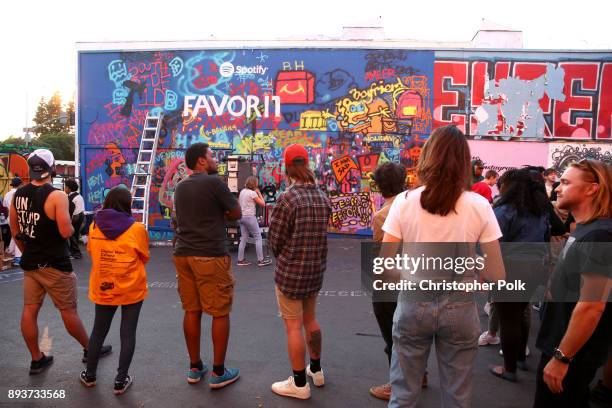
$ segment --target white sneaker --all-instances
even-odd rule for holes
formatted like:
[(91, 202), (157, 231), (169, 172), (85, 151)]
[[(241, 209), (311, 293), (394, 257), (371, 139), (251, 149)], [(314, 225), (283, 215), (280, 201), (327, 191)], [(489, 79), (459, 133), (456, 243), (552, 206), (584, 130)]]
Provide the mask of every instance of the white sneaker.
[(296, 387), (293, 376), (290, 376), (287, 380), (278, 382), (272, 384), (271, 388), (274, 393), (284, 396), (291, 397), (299, 399), (309, 399), (311, 395), (310, 387), (308, 383), (303, 387)]
[(495, 345), (500, 344), (500, 340), (499, 336), (494, 336), (490, 335), (488, 331), (484, 331), (480, 336), (478, 340), (478, 346)]
[[(528, 346), (526, 346), (525, 353), (525, 355), (526, 357), (530, 355), (530, 350)], [(501, 356), (503, 356), (503, 351), (504, 350), (500, 349), (499, 354)]]
[(310, 377), (312, 378), (314, 385), (318, 387), (322, 387), (324, 384), (324, 376), (323, 369), (317, 372), (313, 373), (310, 369), (310, 365), (308, 365), (306, 369), (306, 374)]

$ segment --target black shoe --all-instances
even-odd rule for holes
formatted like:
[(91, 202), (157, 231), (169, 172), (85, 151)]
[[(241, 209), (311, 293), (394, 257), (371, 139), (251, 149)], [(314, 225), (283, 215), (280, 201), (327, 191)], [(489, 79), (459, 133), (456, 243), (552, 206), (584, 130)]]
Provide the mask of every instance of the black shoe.
[(96, 376), (88, 376), (85, 369), (80, 374), (80, 381), (84, 386), (89, 387), (87, 388), (92, 387), (96, 385)]
[[(102, 358), (108, 355), (112, 352), (112, 346), (110, 345), (103, 345), (100, 350), (99, 358)], [(87, 362), (87, 350), (83, 350), (83, 355), (82, 362), (86, 364)]]
[(41, 373), (47, 368), (53, 364), (53, 356), (46, 356), (43, 352), (42, 355), (41, 359), (34, 361), (31, 362), (29, 373), (31, 375), (36, 375)]
[(122, 381), (115, 381), (114, 390), (114, 395), (118, 395), (122, 394), (129, 388), (133, 381), (132, 377), (128, 374), (125, 379)]

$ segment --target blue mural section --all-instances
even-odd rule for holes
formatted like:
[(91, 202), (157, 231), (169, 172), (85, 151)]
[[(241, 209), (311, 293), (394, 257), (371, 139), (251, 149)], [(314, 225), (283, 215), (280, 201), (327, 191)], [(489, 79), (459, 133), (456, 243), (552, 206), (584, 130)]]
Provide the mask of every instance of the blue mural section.
[(177, 183), (189, 173), (183, 163), (185, 149), (194, 142), (208, 142), (220, 160), (229, 154), (246, 155), (255, 162), (261, 188), (273, 188), (278, 192), (284, 190), (282, 153), (287, 144), (300, 143), (307, 147), (318, 181), (328, 191), (333, 207), (329, 231), (345, 233), (368, 233), (373, 211), (381, 204), (381, 196), (372, 189), (370, 176), (377, 164), (387, 161), (401, 162), (407, 166), (409, 181), (414, 177), (414, 169), (422, 144), (432, 129), (434, 51), (330, 49), (258, 49), (254, 50), (213, 50), (125, 52), (83, 52), (79, 54), (79, 115), (78, 132), (84, 195), (87, 209), (94, 210), (101, 206), (106, 192), (113, 186), (123, 184), (130, 186), (145, 116), (149, 113), (164, 112), (164, 118), (149, 202), (151, 238), (168, 239), (172, 192)]

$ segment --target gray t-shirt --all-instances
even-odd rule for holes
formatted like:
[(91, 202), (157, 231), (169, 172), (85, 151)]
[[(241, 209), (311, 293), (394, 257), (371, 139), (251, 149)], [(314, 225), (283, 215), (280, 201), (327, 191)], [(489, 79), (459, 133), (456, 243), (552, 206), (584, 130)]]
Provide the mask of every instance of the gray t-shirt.
[(242, 216), (256, 216), (256, 204), (254, 199), (258, 197), (257, 193), (253, 190), (245, 188), (240, 192), (239, 198), (239, 202), (242, 210)]
[(177, 226), (176, 230), (177, 238), (174, 255), (179, 256), (197, 256), (212, 257), (223, 256), (227, 254), (227, 236), (225, 225), (224, 213), (235, 208), (239, 204), (229, 189), (217, 175), (210, 175), (203, 173), (196, 173), (183, 180), (177, 185), (174, 195), (174, 200)]

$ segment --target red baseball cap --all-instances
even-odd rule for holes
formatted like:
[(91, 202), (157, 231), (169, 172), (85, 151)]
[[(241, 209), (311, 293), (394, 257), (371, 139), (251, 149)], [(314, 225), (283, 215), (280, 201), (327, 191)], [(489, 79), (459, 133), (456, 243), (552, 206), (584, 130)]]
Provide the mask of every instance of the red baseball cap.
[(304, 160), (306, 165), (308, 162), (308, 153), (304, 146), (297, 144), (292, 144), (285, 149), (284, 154), (284, 159), (285, 165), (293, 164), (294, 160), (300, 158)]

